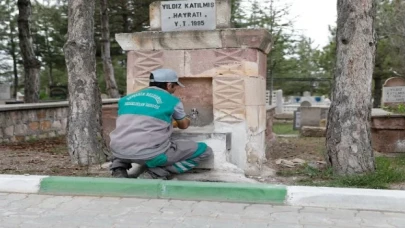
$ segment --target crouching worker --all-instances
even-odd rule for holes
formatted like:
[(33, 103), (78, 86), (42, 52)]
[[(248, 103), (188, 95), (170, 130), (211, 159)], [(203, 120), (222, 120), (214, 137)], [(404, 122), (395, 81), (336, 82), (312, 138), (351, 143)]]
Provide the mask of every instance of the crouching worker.
[(116, 121), (116, 129), (110, 133), (110, 145), (113, 155), (113, 160), (111, 165), (112, 175), (119, 178), (124, 178), (128, 177), (127, 170), (131, 168), (131, 163), (136, 163), (146, 167), (146, 171), (140, 175), (144, 178), (163, 179), (170, 179), (171, 174), (177, 174), (186, 172), (197, 166), (201, 161), (209, 159), (213, 154), (212, 149), (204, 143), (198, 143), (186, 140), (176, 141), (171, 141), (171, 135), (173, 131), (173, 125), (181, 129), (187, 129), (190, 124), (190, 120), (185, 113), (183, 105), (179, 98), (172, 95), (178, 86), (184, 87), (178, 80), (178, 76), (173, 70), (167, 69), (159, 69), (151, 72), (149, 87), (128, 95), (120, 99), (118, 103), (118, 117)]

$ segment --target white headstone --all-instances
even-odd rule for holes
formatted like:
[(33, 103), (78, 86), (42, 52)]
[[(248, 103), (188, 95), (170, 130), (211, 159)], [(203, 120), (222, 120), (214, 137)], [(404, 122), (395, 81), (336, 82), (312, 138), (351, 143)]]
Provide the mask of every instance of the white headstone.
[(276, 93), (276, 114), (279, 114), (283, 113), (283, 105), (284, 107), (283, 100), (283, 91), (281, 90), (277, 90)]
[(311, 102), (307, 101), (304, 101), (300, 103), (300, 106), (303, 107), (311, 107), (312, 106)]
[(0, 100), (7, 100), (11, 98), (10, 91), (10, 85), (6, 84), (0, 84)]
[(393, 87), (384, 87), (383, 92), (383, 102), (385, 103), (387, 102), (392, 103), (396, 103), (405, 102), (405, 86), (397, 86)]
[(401, 77), (393, 77), (386, 80), (383, 86), (382, 101), (382, 105), (384, 106), (388, 106), (395, 107), (400, 104), (405, 104), (405, 79)]
[(166, 32), (171, 31), (199, 30), (216, 30), (216, 4), (215, 0), (190, 0), (188, 1), (162, 1), (160, 6), (161, 16), (161, 21), (162, 31)]
[(303, 94), (304, 97), (310, 97), (311, 95), (312, 94), (308, 91), (304, 91)]

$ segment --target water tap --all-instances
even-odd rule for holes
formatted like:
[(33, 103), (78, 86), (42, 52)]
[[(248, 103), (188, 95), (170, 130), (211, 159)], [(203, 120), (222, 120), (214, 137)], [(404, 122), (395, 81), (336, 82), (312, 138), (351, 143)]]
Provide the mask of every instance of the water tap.
[(198, 112), (197, 108), (192, 108), (191, 111), (191, 118), (194, 120), (198, 118), (198, 116), (199, 112)]

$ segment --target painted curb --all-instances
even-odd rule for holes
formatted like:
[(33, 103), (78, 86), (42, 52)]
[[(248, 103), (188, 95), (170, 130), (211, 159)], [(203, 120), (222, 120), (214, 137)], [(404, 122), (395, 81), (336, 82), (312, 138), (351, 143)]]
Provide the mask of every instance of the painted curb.
[(15, 175), (0, 175), (0, 192), (15, 193), (33, 193), (44, 194), (61, 195), (106, 196), (129, 197), (145, 198), (214, 201), (246, 203), (281, 204), (295, 206), (304, 206), (349, 209), (374, 210), (380, 210), (396, 212), (405, 212), (405, 191), (395, 190), (385, 190), (317, 187), (289, 186), (258, 184), (252, 184), (208, 182), (179, 181), (146, 180), (85, 177), (33, 176)]
[(49, 177), (47, 176), (38, 176), (18, 175), (0, 175), (0, 192), (17, 193), (37, 193), (39, 190), (41, 181), (45, 178)]
[(92, 177), (48, 177), (42, 179), (38, 193), (42, 194), (65, 195), (82, 195), (105, 196), (135, 197), (146, 198), (174, 199), (195, 200), (218, 201), (254, 203), (271, 203), (280, 204), (284, 203), (287, 192), (286, 186), (274, 186), (258, 184), (213, 183), (205, 182), (181, 181), (145, 180), (129, 179), (100, 178)]
[(317, 187), (287, 186), (288, 191), (286, 201), (288, 205), (297, 206), (308, 206), (332, 208), (351, 209), (374, 210), (378, 210), (398, 212), (405, 212), (405, 191), (397, 190), (387, 190), (365, 189), (343, 188)]

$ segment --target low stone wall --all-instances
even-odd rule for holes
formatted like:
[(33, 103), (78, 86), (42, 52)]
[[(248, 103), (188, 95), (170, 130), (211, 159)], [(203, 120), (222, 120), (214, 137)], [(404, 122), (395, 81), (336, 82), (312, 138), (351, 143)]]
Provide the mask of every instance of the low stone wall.
[(384, 153), (405, 153), (405, 115), (393, 114), (377, 114), (371, 116), (371, 125), (372, 143), (373, 149), (379, 152)]
[(102, 113), (103, 129), (103, 136), (107, 145), (109, 146), (110, 140), (109, 134), (114, 130), (116, 126), (116, 122), (118, 110), (118, 105), (116, 104), (112, 104), (108, 105), (105, 105), (104, 104)]
[[(0, 105), (0, 143), (18, 142), (58, 136), (66, 134), (67, 119), (68, 113), (68, 101), (63, 102), (44, 103), (30, 104), (4, 105)], [(103, 106), (111, 104), (117, 103), (117, 99), (105, 99), (103, 102)]]

